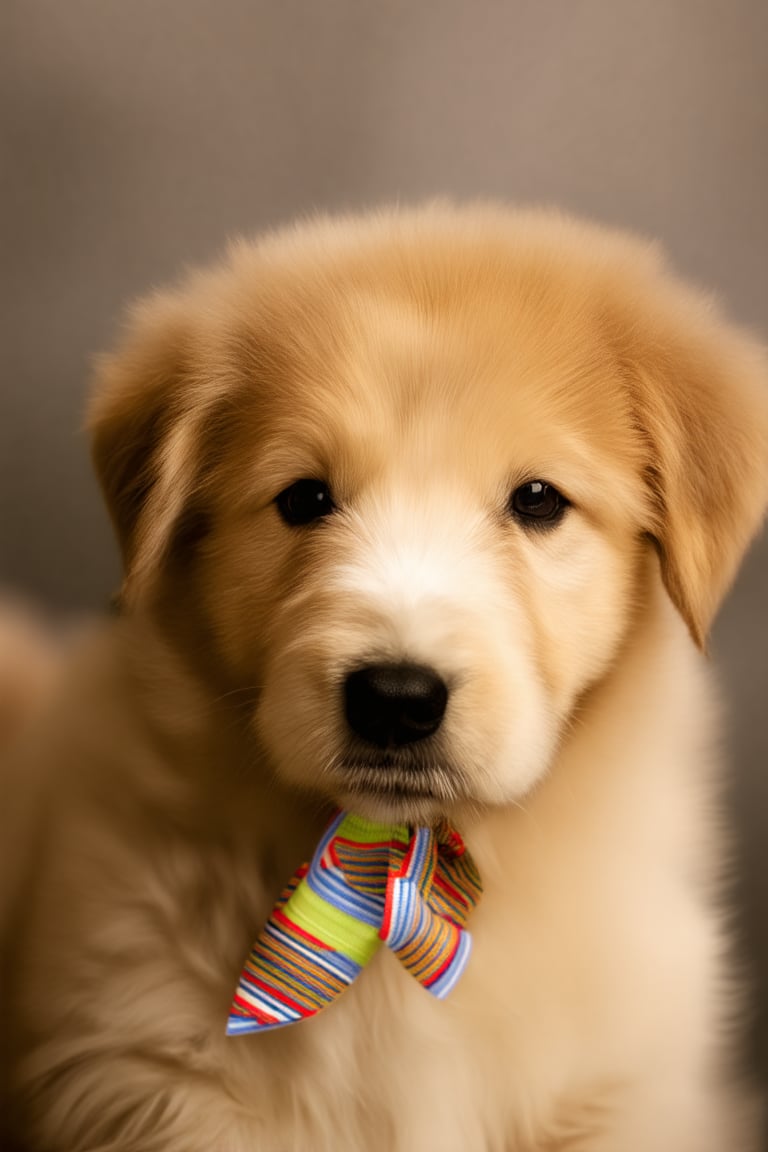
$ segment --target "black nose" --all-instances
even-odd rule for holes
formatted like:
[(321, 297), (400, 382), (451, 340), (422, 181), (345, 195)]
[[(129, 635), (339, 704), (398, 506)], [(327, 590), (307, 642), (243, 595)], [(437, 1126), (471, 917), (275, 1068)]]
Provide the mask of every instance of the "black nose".
[(351, 673), (347, 678), (344, 685), (346, 717), (351, 729), (369, 743), (382, 747), (405, 745), (430, 736), (439, 728), (446, 709), (448, 690), (443, 680), (430, 668), (408, 663), (367, 665)]

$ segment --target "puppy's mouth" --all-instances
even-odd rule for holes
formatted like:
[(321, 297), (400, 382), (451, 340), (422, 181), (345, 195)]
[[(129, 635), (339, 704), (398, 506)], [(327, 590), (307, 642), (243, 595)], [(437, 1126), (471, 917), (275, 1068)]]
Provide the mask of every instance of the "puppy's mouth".
[(379, 819), (415, 821), (422, 820), (431, 821), (444, 814), (465, 792), (463, 778), (454, 766), (437, 758), (412, 751), (384, 750), (375, 753), (351, 750), (337, 760), (334, 767), (343, 806), (358, 809), (361, 813)]

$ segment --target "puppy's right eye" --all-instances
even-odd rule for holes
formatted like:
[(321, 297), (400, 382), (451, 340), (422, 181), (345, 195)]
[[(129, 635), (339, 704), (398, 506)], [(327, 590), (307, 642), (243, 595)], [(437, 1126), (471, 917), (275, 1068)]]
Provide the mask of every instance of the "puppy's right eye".
[(285, 523), (292, 526), (305, 525), (330, 514), (336, 509), (328, 486), (325, 482), (315, 479), (305, 478), (295, 482), (279, 493), (275, 500), (278, 511)]

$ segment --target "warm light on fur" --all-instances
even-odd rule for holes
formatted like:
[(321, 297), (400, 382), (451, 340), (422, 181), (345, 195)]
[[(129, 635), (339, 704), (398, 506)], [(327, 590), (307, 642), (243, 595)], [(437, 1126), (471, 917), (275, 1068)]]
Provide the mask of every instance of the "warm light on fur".
[[(419, 211), (315, 221), (233, 248), (224, 264), (138, 306), (122, 347), (102, 362), (90, 416), (95, 460), (125, 560), (124, 617), (84, 649), (65, 687), (14, 758), (41, 798), (14, 827), (14, 860), (26, 851), (31, 865), (9, 908), (14, 1006), (12, 1081), (30, 1151), (212, 1152), (753, 1152), (757, 1121), (730, 1062), (733, 1002), (717, 888), (724, 856), (714, 800), (716, 706), (699, 647), (768, 501), (768, 409), (763, 352), (667, 272), (653, 248), (555, 214), (435, 205)], [(447, 814), (466, 835), (487, 889), (474, 921), (472, 964), (449, 1002), (435, 1003), (383, 952), (333, 1010), (286, 1033), (225, 1040), (225, 1017), (241, 962), (280, 885), (310, 851), (329, 808), (337, 803), (376, 817), (425, 821)], [(367, 661), (404, 661), (433, 667), (449, 687), (448, 709), (438, 733), (382, 769), (349, 736), (341, 702), (344, 676)], [(306, 528), (285, 524), (273, 501), (289, 484), (308, 476), (328, 483), (336, 511)], [(570, 502), (560, 523), (532, 528), (509, 514), (510, 493), (533, 478), (553, 484)]]

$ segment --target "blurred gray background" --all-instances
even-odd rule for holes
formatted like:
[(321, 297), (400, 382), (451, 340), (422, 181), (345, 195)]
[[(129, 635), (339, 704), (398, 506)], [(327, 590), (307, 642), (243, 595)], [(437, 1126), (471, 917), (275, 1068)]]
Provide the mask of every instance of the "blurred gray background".
[[(91, 355), (110, 344), (125, 300), (216, 253), (229, 235), (261, 228), (313, 209), (413, 200), (439, 193), (552, 203), (662, 239), (680, 270), (720, 293), (736, 318), (768, 336), (768, 5), (765, 0), (201, 0), (0, 0), (0, 579), (63, 608), (104, 606), (117, 579), (116, 554), (90, 468), (80, 421)], [(733, 813), (738, 830), (743, 934), (762, 998), (751, 1052), (768, 1084), (768, 671), (767, 542), (755, 549), (718, 624), (714, 646), (730, 703), (730, 740), (734, 753)]]

